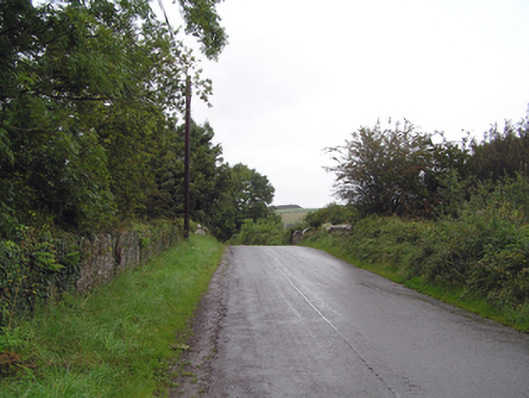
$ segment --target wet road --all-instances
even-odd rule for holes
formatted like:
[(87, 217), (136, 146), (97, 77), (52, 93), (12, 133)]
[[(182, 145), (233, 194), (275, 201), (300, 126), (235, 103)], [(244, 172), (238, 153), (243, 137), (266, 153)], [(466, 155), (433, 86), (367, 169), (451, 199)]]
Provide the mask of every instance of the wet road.
[(431, 299), (336, 259), (322, 252), (303, 247), (233, 247), (231, 263), (224, 278), (224, 304), (226, 312), (218, 337), (218, 352), (213, 367), (211, 396), (222, 397), (427, 397), (446, 398), (529, 397), (529, 337)]

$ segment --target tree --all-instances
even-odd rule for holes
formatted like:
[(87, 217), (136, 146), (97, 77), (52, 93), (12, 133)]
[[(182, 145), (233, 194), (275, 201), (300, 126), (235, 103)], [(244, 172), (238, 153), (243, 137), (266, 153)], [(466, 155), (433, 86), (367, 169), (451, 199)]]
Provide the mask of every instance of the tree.
[[(220, 145), (212, 142), (214, 132), (211, 126), (207, 123), (203, 126), (198, 125), (192, 121), (191, 126), (190, 158), (191, 174), (190, 188), (191, 192), (191, 215), (194, 220), (204, 222), (210, 212), (209, 207), (219, 198), (219, 189), (218, 182), (222, 161), (222, 149)], [(150, 211), (171, 217), (181, 216), (183, 212), (184, 150), (184, 125), (180, 125), (176, 130), (172, 131), (168, 137), (169, 141), (166, 146), (162, 146), (157, 156), (152, 159), (152, 168), (156, 173), (156, 191), (151, 199), (154, 202), (150, 204)]]
[(274, 196), (274, 189), (267, 177), (260, 174), (254, 169), (251, 169), (243, 164), (239, 163), (232, 167), (234, 186), (233, 194), (234, 196), (235, 206), (240, 217), (244, 219), (249, 218), (255, 222), (259, 219), (263, 219), (269, 217), (272, 211), (269, 208)]
[(275, 215), (269, 206), (273, 199), (274, 189), (267, 177), (260, 174), (255, 170), (239, 163), (232, 167), (226, 164), (221, 165), (218, 170), (217, 187), (217, 197), (211, 208), (209, 226), (217, 237), (222, 240), (227, 240), (239, 232), (247, 220), (254, 222), (273, 219)]
[(414, 126), (406, 120), (403, 124), (398, 122), (393, 125), (390, 121), (385, 128), (379, 121), (373, 128), (362, 127), (342, 146), (328, 149), (338, 164), (328, 169), (336, 174), (336, 195), (347, 202), (355, 205), (367, 213), (386, 213), (409, 214), (423, 212), (433, 205), (438, 184), (438, 174), (444, 172), (435, 158), (439, 148), (432, 142), (432, 135), (416, 132)]
[(179, 0), (183, 13), (184, 20), (186, 21), (186, 33), (191, 34), (199, 39), (202, 44), (202, 50), (207, 57), (211, 59), (216, 59), (218, 55), (227, 43), (227, 36), (224, 30), (220, 24), (220, 18), (216, 11), (216, 5), (223, 0)]
[[(42, 217), (62, 226), (78, 227), (80, 223), (91, 222), (96, 224), (112, 212), (113, 204), (107, 181), (106, 156), (100, 145), (92, 121), (107, 94), (110, 79), (105, 82), (104, 75), (109, 71), (96, 69), (88, 58), (93, 55), (95, 65), (99, 65), (101, 54), (93, 49), (95, 30), (89, 29), (98, 24), (95, 15), (88, 13), (86, 8), (71, 6), (55, 7), (51, 5), (34, 7), (27, 1), (22, 9), (14, 2), (9, 2), (2, 9), (2, 25), (0, 37), (9, 44), (6, 57), (2, 66), (2, 76), (0, 121), (3, 131), (4, 144), (11, 156), (2, 160), (2, 185), (9, 187), (4, 194), (22, 222), (30, 211), (38, 213)], [(18, 21), (17, 34), (10, 25), (12, 20)]]
[(490, 179), (496, 182), (505, 177), (515, 177), (517, 173), (522, 173), (526, 174), (529, 170), (529, 121), (525, 119), (516, 124), (506, 122), (503, 132), (499, 131), (497, 126), (492, 126), (485, 136), (481, 143), (473, 141), (471, 145), (472, 153), (470, 160), (470, 168), (474, 174), (483, 181)]
[[(272, 213), (268, 206), (273, 198), (274, 189), (266, 177), (242, 164), (231, 167), (223, 162), (221, 145), (213, 143), (214, 129), (207, 123), (201, 126), (191, 122), (191, 179), (190, 183), (191, 195), (191, 218), (209, 227), (218, 239), (227, 240), (240, 229), (246, 219), (256, 220), (270, 217)], [(181, 217), (183, 213), (183, 190), (184, 168), (183, 162), (184, 126), (179, 126), (174, 132), (166, 149), (153, 158), (153, 168), (156, 172), (156, 188), (151, 195), (147, 210), (149, 216)]]
[[(211, 89), (210, 81), (201, 79), (194, 56), (154, 15), (147, 0), (98, 0), (54, 2), (34, 5), (28, 0), (6, 0), (0, 9), (0, 144), (1, 231), (10, 231), (18, 222), (33, 223), (34, 218), (69, 229), (96, 229), (113, 221), (114, 217), (125, 218), (144, 212), (148, 195), (155, 189), (155, 172), (150, 167), (153, 158), (163, 151), (183, 103), (185, 76), (191, 74), (200, 97), (206, 98)], [(203, 38), (208, 54), (217, 54), (222, 48), (222, 30), (218, 26), (211, 31), (206, 25), (208, 20), (218, 21), (214, 8), (215, 2), (187, 2), (184, 10), (190, 31)]]

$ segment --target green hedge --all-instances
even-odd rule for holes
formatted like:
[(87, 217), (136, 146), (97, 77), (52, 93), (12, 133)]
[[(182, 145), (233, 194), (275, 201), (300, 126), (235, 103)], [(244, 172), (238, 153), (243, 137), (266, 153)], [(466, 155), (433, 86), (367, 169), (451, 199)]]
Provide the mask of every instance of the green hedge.
[(356, 224), (350, 234), (327, 238), (321, 233), (311, 239), (315, 240), (332, 239), (334, 248), (343, 252), (352, 252), (358, 260), (373, 264), (383, 264), (390, 267), (400, 275), (403, 281), (418, 277), (434, 284), (450, 287), (462, 287), (468, 292), (485, 298), (495, 305), (521, 306), (529, 304), (529, 227), (517, 211), (506, 206), (491, 208), (476, 212), (468, 212), (457, 219), (444, 219), (436, 221), (414, 220), (404, 220), (397, 217), (382, 217), (374, 216), (363, 219)]

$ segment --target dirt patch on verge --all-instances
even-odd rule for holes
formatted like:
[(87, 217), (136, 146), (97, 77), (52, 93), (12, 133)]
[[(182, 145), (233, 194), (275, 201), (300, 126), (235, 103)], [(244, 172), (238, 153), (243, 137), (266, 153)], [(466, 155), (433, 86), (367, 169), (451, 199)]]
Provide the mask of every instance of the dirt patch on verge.
[(172, 385), (169, 390), (169, 398), (186, 397), (209, 397), (210, 381), (212, 370), (212, 361), (217, 357), (217, 342), (221, 321), (225, 315), (226, 309), (223, 303), (224, 277), (227, 271), (231, 256), (231, 251), (228, 247), (218, 268), (212, 277), (207, 292), (200, 303), (193, 321), (193, 334), (185, 346), (174, 347), (184, 351), (179, 360), (170, 370)]

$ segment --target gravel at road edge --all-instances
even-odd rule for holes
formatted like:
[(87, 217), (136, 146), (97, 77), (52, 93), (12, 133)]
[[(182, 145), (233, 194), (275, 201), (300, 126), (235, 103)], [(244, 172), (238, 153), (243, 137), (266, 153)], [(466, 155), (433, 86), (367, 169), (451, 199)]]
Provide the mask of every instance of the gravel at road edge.
[(231, 255), (231, 251), (228, 247), (218, 268), (212, 277), (207, 292), (202, 299), (194, 317), (192, 327), (193, 333), (187, 344), (189, 346), (181, 356), (178, 362), (169, 369), (171, 376), (172, 386), (169, 390), (169, 398), (184, 397), (201, 397), (209, 396), (210, 379), (212, 371), (212, 362), (217, 354), (217, 341), (221, 322), (225, 314), (226, 309), (223, 303), (223, 285), (224, 277), (227, 271)]

